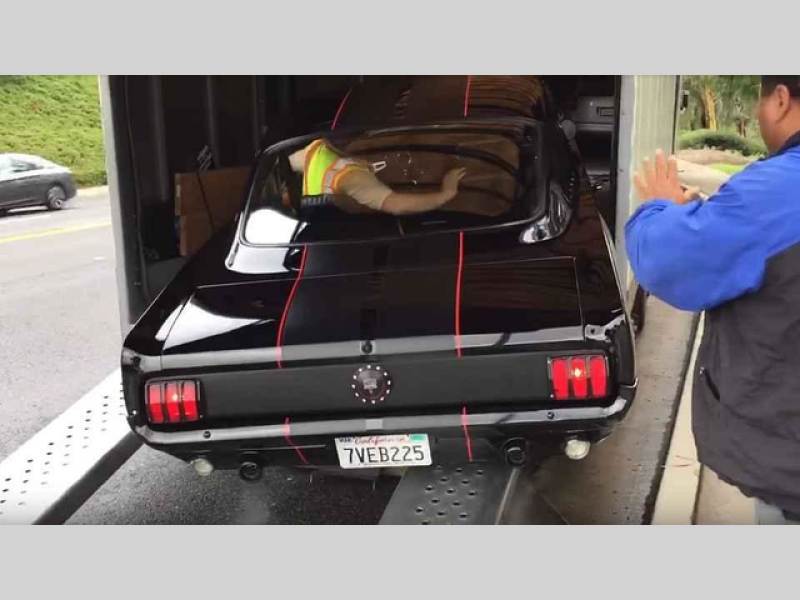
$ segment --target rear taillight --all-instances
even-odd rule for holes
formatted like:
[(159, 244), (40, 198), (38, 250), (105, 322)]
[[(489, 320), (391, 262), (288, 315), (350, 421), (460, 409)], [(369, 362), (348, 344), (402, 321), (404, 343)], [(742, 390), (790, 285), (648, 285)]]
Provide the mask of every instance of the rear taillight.
[(586, 357), (571, 357), (570, 362), (569, 371), (572, 388), (573, 396), (578, 399), (584, 399), (588, 397), (588, 373)]
[(550, 359), (550, 374), (552, 391), (555, 398), (560, 399), (569, 397), (569, 363), (568, 359)]
[(584, 355), (580, 356), (566, 356), (549, 358), (549, 372), (552, 394), (556, 400), (578, 400), (605, 397), (608, 393), (608, 364), (606, 358), (601, 355)]
[(163, 393), (162, 387), (158, 384), (149, 384), (147, 388), (147, 398), (146, 398), (148, 418), (150, 422), (158, 424), (164, 422)]
[(182, 384), (182, 404), (185, 420), (190, 421), (194, 421), (199, 420), (199, 411), (197, 397), (197, 386), (195, 382), (191, 381), (184, 381)]
[(148, 420), (154, 424), (191, 422), (200, 420), (199, 405), (199, 387), (197, 381), (185, 380), (177, 381), (162, 381), (148, 383), (146, 389), (146, 400)]
[(594, 355), (589, 357), (589, 367), (591, 394), (594, 397), (605, 397), (608, 393), (608, 367), (606, 357)]
[(166, 383), (165, 387), (164, 404), (166, 408), (167, 422), (173, 423), (180, 422), (181, 418), (179, 383)]

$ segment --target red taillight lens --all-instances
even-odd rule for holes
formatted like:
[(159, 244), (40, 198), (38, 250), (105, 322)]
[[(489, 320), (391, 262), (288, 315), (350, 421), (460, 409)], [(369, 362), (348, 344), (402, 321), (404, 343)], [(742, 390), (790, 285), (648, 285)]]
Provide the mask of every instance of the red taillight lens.
[(607, 364), (605, 358), (601, 356), (591, 356), (589, 359), (589, 365), (592, 397), (602, 397), (606, 396), (608, 392), (607, 388), (608, 382)]
[(550, 368), (551, 382), (554, 397), (558, 400), (563, 400), (569, 398), (569, 367), (567, 358), (555, 358), (551, 360)]
[(163, 389), (161, 384), (149, 384), (147, 388), (147, 395), (146, 399), (148, 418), (151, 423), (159, 424), (164, 422), (163, 399)]
[(149, 421), (154, 424), (189, 422), (200, 420), (198, 385), (196, 381), (169, 381), (167, 382), (155, 382), (147, 384), (146, 395), (147, 412)]
[(553, 397), (557, 400), (578, 400), (605, 397), (608, 393), (608, 370), (606, 357), (600, 355), (579, 356), (556, 357), (550, 359), (550, 378)]
[(179, 387), (177, 383), (167, 383), (165, 387), (165, 404), (167, 417), (167, 421), (171, 423), (176, 423), (180, 421), (181, 414), (180, 407), (180, 402)]
[(572, 384), (573, 396), (578, 399), (585, 399), (588, 395), (588, 383), (587, 362), (585, 357), (574, 357), (570, 359), (570, 379)]
[(199, 419), (199, 413), (197, 401), (196, 386), (194, 382), (188, 381), (182, 382), (182, 403), (185, 420), (190, 421), (195, 421)]

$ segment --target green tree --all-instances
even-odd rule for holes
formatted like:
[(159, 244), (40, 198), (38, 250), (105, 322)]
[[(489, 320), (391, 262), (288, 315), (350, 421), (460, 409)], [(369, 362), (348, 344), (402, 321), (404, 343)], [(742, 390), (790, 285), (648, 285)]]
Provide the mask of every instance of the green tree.
[(713, 130), (718, 130), (717, 111), (717, 97), (716, 90), (718, 77), (709, 75), (695, 75), (683, 77), (683, 88), (688, 91), (690, 95), (695, 102), (695, 109), (692, 115), (692, 121), (691, 125), (693, 129), (698, 128)]
[(734, 127), (737, 133), (746, 138), (749, 126), (753, 120), (754, 112), (760, 93), (760, 76), (747, 76), (718, 76), (717, 86), (719, 102), (718, 111), (724, 125)]
[(760, 91), (760, 77), (751, 75), (735, 76), (692, 75), (683, 78), (683, 88), (689, 92), (692, 101), (686, 115), (682, 117), (683, 126), (692, 129), (724, 130), (735, 131), (745, 138), (753, 121), (754, 111)]

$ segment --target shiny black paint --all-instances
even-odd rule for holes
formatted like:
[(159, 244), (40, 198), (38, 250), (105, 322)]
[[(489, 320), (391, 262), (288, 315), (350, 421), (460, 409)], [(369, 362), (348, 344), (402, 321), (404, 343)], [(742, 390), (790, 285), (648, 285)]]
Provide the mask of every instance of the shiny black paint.
[[(546, 356), (561, 353), (596, 351), (607, 354), (612, 370), (612, 394), (606, 399), (586, 405), (609, 405), (622, 387), (636, 384), (631, 331), (613, 265), (612, 247), (590, 192), (576, 197), (564, 232), (553, 240), (529, 243), (531, 222), (464, 231), (461, 300), (461, 359), (457, 352), (455, 332), (455, 292), (459, 255), (459, 232), (440, 232), (359, 242), (308, 244), (305, 269), (287, 314), (281, 351), (276, 348), (279, 323), (300, 268), (302, 231), (283, 246), (254, 246), (242, 242), (241, 223), (220, 233), (195, 256), (147, 310), (124, 341), (123, 378), (131, 425), (144, 435), (143, 387), (148, 378), (173, 375), (199, 378), (209, 416), (202, 427), (224, 427), (243, 424), (328, 419), (338, 415), (457, 414), (466, 404), (471, 412), (553, 407), (546, 381)], [(408, 396), (365, 409), (354, 404), (347, 378), (358, 366), (378, 361), (396, 374), (397, 391), (407, 384)], [(531, 439), (541, 434), (598, 431), (608, 434), (615, 418), (509, 427), (499, 424), (490, 432), (497, 440), (520, 431)], [(211, 452), (220, 447), (213, 441), (183, 447), (154, 444), (182, 456)], [(462, 435), (457, 428), (437, 428), (427, 431), (433, 436)], [(604, 335), (585, 336), (585, 327), (602, 328), (614, 322)], [(280, 454), (291, 463), (293, 453)], [(161, 431), (186, 429), (162, 426)], [(285, 441), (270, 442), (285, 449)]]

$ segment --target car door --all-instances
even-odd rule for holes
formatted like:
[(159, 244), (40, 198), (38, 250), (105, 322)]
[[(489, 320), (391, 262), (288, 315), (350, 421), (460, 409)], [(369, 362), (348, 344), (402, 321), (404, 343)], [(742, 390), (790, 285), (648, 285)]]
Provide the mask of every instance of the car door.
[(22, 206), (43, 201), (44, 196), (38, 193), (41, 186), (41, 167), (31, 162), (19, 159), (12, 158), (10, 164), (10, 174), (6, 180), (11, 198), (7, 206)]

